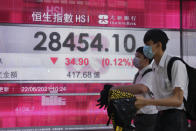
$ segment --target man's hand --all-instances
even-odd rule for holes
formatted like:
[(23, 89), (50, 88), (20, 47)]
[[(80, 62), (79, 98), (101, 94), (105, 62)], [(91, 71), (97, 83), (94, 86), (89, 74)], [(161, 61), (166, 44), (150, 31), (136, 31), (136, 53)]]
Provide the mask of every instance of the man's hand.
[(136, 100), (135, 105), (137, 109), (139, 109), (143, 107), (149, 105), (147, 103), (147, 99), (146, 99), (142, 96), (136, 96)]

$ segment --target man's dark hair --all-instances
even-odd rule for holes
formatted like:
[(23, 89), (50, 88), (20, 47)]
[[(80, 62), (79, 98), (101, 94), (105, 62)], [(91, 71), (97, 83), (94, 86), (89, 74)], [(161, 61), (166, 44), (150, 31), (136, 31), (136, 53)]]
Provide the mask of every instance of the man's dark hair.
[(150, 29), (152, 30), (148, 30), (144, 36), (143, 40), (145, 44), (146, 43), (151, 40), (155, 43), (160, 42), (161, 42), (162, 46), (162, 50), (165, 51), (166, 49), (166, 45), (169, 39), (168, 38), (167, 34), (163, 31), (160, 29)]
[(136, 49), (136, 53), (137, 52), (143, 55), (145, 59), (148, 59), (149, 61), (149, 65), (151, 63), (153, 59), (150, 59), (145, 56), (143, 52), (143, 47), (139, 47)]

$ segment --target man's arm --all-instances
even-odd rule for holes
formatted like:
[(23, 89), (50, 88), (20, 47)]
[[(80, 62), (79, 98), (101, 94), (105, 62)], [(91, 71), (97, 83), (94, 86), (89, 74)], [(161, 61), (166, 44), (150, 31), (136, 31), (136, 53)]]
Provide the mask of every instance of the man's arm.
[(148, 87), (143, 84), (135, 84), (133, 85), (129, 85), (121, 86), (117, 86), (110, 88), (113, 90), (118, 89), (125, 92), (129, 92), (135, 94), (141, 94), (145, 93), (149, 91)]
[(176, 107), (182, 106), (181, 105), (183, 102), (183, 92), (180, 87), (176, 87), (176, 89), (175, 87), (172, 93), (172, 96), (167, 98), (159, 99), (146, 99), (140, 96), (139, 98), (138, 96), (135, 104), (137, 108), (143, 108), (141, 107), (149, 105), (162, 106), (169, 106), (167, 107), (171, 106)]

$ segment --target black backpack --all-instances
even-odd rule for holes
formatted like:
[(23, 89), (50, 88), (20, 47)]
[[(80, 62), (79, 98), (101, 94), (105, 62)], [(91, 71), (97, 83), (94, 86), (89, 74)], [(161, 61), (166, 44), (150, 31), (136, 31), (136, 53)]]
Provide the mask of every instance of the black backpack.
[(186, 101), (184, 97), (183, 101), (185, 106), (186, 114), (187, 118), (191, 120), (196, 120), (196, 68), (194, 68), (188, 65), (185, 61), (178, 57), (173, 57), (169, 60), (167, 68), (167, 72), (170, 83), (172, 79), (171, 76), (171, 71), (173, 64), (176, 60), (180, 60), (181, 61), (185, 64), (187, 71), (189, 81), (188, 86), (188, 96)]

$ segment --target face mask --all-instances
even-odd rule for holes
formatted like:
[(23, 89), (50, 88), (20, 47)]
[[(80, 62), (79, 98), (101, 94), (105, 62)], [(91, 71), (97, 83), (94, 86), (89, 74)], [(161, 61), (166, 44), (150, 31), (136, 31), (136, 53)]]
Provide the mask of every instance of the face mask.
[(140, 68), (141, 67), (140, 62), (140, 58), (136, 57), (133, 59), (133, 64), (136, 68)]
[(152, 47), (150, 46), (144, 46), (143, 51), (144, 54), (147, 58), (152, 59), (153, 59), (154, 55), (154, 53), (152, 51)]

